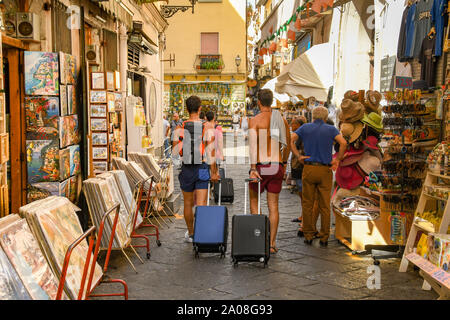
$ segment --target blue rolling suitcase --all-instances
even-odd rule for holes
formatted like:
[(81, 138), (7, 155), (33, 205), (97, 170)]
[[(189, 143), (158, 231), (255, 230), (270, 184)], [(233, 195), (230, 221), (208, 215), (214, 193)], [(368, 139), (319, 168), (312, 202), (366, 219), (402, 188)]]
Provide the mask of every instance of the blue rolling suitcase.
[[(221, 205), (219, 196), (219, 206), (209, 206), (210, 185), (208, 185), (208, 195), (207, 206), (197, 206), (195, 212), (193, 246), (196, 259), (199, 257), (199, 253), (220, 253), (222, 258), (224, 258), (227, 249), (228, 227), (228, 214), (227, 207)], [(221, 182), (219, 182), (219, 195), (221, 192)]]

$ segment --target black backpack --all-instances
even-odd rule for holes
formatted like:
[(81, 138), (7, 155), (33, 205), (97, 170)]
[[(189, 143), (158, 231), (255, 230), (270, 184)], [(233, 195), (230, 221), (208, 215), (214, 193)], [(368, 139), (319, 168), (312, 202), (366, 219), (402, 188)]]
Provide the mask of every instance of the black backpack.
[(203, 157), (205, 150), (205, 146), (203, 140), (205, 128), (204, 123), (197, 121), (183, 121), (182, 131), (179, 139), (182, 146), (180, 149), (180, 155), (182, 159), (182, 164), (201, 164), (203, 161)]

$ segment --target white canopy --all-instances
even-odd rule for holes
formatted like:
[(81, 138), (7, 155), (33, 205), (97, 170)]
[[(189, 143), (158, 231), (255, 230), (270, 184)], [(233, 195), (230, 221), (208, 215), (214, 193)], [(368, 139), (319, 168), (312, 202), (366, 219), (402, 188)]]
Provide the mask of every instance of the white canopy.
[(277, 92), (276, 93), (275, 86), (277, 82), (277, 78), (274, 78), (270, 80), (261, 88), (264, 89), (270, 89), (273, 93), (274, 98), (272, 106), (276, 106), (276, 100), (277, 100), (282, 103), (290, 101), (290, 96), (287, 94), (281, 94)]
[(281, 94), (288, 94), (292, 96), (300, 95), (306, 98), (313, 96), (319, 101), (326, 101), (328, 96), (328, 90), (333, 84), (333, 46), (329, 43), (324, 43), (312, 47), (286, 66), (283, 71), (277, 78), (274, 93)]

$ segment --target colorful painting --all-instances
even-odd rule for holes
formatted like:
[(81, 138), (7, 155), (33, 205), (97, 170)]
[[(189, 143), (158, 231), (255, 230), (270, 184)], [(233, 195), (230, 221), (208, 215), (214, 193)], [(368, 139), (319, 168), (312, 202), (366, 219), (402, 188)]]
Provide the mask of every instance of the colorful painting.
[(57, 140), (27, 140), (26, 143), (27, 163), (28, 183), (59, 181), (60, 177), (60, 169), (59, 148)]
[(39, 182), (41, 183), (28, 184), (27, 187), (27, 203), (30, 203), (39, 200), (44, 199), (50, 196), (59, 196), (59, 182)]
[(69, 179), (62, 181), (59, 185), (59, 196), (68, 198), (70, 195), (70, 177)]
[(61, 149), (60, 152), (60, 179), (63, 180), (64, 180), (70, 177), (70, 149), (68, 148), (64, 149)]
[(68, 114), (72, 114), (76, 113), (76, 99), (73, 85), (67, 85), (67, 102)]
[(114, 112), (115, 110), (115, 94), (111, 92), (108, 92), (107, 95), (107, 99), (108, 111), (110, 112)]
[(93, 149), (92, 147), (93, 153), (93, 159), (107, 159), (108, 157), (108, 148), (106, 147), (94, 147)]
[(121, 111), (122, 109), (122, 94), (120, 93), (114, 93), (115, 97), (115, 111)]
[(70, 176), (76, 175), (77, 174), (81, 172), (81, 165), (80, 146), (78, 145), (71, 145), (73, 146), (69, 146), (70, 152)]
[(106, 145), (108, 144), (108, 140), (107, 133), (105, 132), (98, 132), (96, 133), (92, 133), (92, 144), (95, 145)]
[(68, 109), (67, 90), (67, 86), (65, 85), (61, 85), (60, 88), (60, 98), (61, 116), (69, 115), (68, 114)]
[(25, 97), (26, 130), (27, 131), (26, 135), (28, 140), (49, 140), (58, 139), (59, 125), (59, 97), (48, 97), (38, 96), (36, 97)]
[(108, 163), (105, 161), (95, 161), (97, 162), (93, 162), (93, 168), (95, 173), (102, 173), (108, 171)]
[(103, 72), (92, 72), (91, 75), (91, 88), (97, 90), (105, 90), (105, 73)]
[[(47, 245), (60, 272), (63, 266), (65, 256), (68, 246), (84, 233), (83, 232), (77, 215), (68, 199), (59, 198), (52, 206), (47, 205), (42, 207), (36, 215), (39, 226), (45, 239)], [(78, 296), (83, 271), (88, 251), (88, 243), (84, 241), (74, 248), (71, 256), (70, 265), (67, 271), (66, 282), (66, 288), (73, 300)], [(96, 262), (92, 286), (88, 289), (92, 290), (93, 286), (98, 282), (102, 275), (101, 267)], [(92, 261), (92, 255), (90, 260)]]
[(112, 72), (106, 72), (106, 80), (107, 90), (109, 90), (114, 91), (115, 87), (114, 73)]
[(17, 273), (7, 257), (0, 246), (0, 300), (30, 300), (32, 299), (27, 290), (26, 290), (22, 281), (17, 274)]
[(61, 84), (65, 84), (69, 83), (67, 81), (66, 58), (65, 59), (66, 54), (62, 52), (59, 52), (59, 66), (60, 78), (60, 82)]
[(105, 104), (91, 104), (90, 106), (91, 110), (90, 115), (92, 117), (106, 117), (107, 115), (107, 105)]
[(81, 181), (81, 176), (79, 175), (78, 175), (71, 177), (69, 180), (70, 187), (69, 188), (69, 197), (68, 197), (71, 202), (75, 203), (78, 197), (79, 193), (79, 189)]
[(24, 55), (25, 69), (25, 95), (59, 95), (59, 78), (58, 57), (58, 53), (31, 51), (25, 51)]
[(79, 143), (80, 139), (78, 121), (78, 115), (71, 115), (69, 116), (65, 116), (60, 118), (60, 147), (63, 148), (67, 146)]
[(65, 67), (67, 83), (75, 84), (77, 79), (77, 71), (76, 60), (75, 56), (69, 54), (65, 54)]
[(90, 90), (90, 102), (93, 103), (106, 103), (107, 101), (106, 91), (98, 91)]
[(40, 249), (39, 245), (28, 226), (26, 219), (21, 219), (0, 230), (0, 241), (2, 248), (17, 272), (27, 290), (33, 299), (38, 300), (55, 300), (58, 287), (58, 282)]
[(91, 121), (91, 131), (106, 131), (107, 129), (107, 120), (106, 118), (100, 119), (96, 119), (92, 118)]

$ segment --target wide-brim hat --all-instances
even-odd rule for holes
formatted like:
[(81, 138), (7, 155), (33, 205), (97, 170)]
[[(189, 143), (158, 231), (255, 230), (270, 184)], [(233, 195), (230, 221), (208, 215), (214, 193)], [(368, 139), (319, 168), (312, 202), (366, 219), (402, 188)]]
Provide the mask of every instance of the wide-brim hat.
[(371, 172), (374, 171), (380, 171), (381, 169), (381, 162), (379, 158), (375, 156), (373, 156), (370, 152), (366, 151), (367, 152), (364, 152), (361, 158), (358, 162), (357, 164), (363, 172), (367, 175)]
[(345, 99), (341, 104), (340, 109), (341, 111), (339, 115), (339, 120), (342, 122), (352, 123), (357, 121), (362, 120), (365, 114), (364, 107), (360, 102), (355, 102), (349, 99)]
[(375, 112), (372, 112), (367, 115), (364, 115), (361, 121), (365, 124), (371, 127), (377, 131), (380, 132), (383, 130), (382, 118), (379, 114)]
[(368, 136), (367, 139), (362, 142), (366, 147), (371, 149), (374, 150), (379, 150), (378, 143), (378, 139), (376, 137), (372, 136)]
[(350, 90), (346, 92), (345, 91), (344, 98), (343, 100), (348, 99), (349, 99), (355, 102), (358, 102), (359, 98), (359, 93), (355, 91)]
[(346, 123), (346, 122), (341, 124), (341, 133), (348, 142), (351, 143), (357, 140), (361, 135), (363, 131), (364, 127), (363, 123), (359, 121), (352, 123)]
[(368, 107), (368, 109), (374, 112), (377, 112), (379, 107), (380, 102), (382, 98), (382, 94), (377, 91), (369, 90), (366, 95), (366, 107)]
[(359, 173), (356, 168), (356, 164), (352, 164), (354, 165), (346, 166), (339, 166), (337, 170), (335, 175), (337, 184), (342, 188), (350, 190), (352, 190), (356, 188), (363, 182), (364, 178)]
[(344, 158), (340, 161), (339, 166), (348, 166), (358, 162), (362, 157), (362, 152), (361, 154), (345, 155), (344, 154)]

